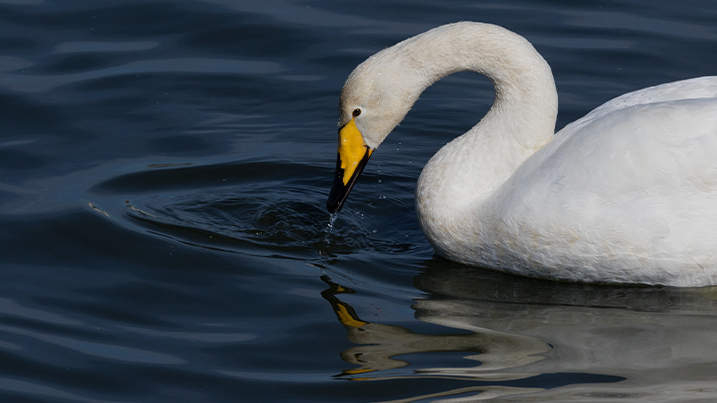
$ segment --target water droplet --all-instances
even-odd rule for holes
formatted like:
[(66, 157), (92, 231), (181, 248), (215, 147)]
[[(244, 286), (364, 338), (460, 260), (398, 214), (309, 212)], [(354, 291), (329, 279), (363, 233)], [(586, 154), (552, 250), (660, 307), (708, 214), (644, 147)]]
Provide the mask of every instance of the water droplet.
[(325, 236), (324, 240), (327, 246), (331, 245), (330, 244), (330, 237), (335, 223), (338, 216), (338, 212), (330, 214), (330, 217), (329, 222), (325, 230)]
[(382, 179), (378, 179), (378, 183), (382, 183)]
[(375, 233), (373, 234), (377, 233), (377, 229), (375, 227), (373, 230), (372, 228), (372, 233)]

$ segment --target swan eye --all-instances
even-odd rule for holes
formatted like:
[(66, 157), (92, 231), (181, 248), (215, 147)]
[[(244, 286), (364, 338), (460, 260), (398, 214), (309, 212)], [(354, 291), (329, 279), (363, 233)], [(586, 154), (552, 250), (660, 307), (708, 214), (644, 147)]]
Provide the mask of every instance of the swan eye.
[(354, 118), (359, 116), (361, 113), (361, 109), (358, 108), (356, 109), (352, 112), (352, 114)]

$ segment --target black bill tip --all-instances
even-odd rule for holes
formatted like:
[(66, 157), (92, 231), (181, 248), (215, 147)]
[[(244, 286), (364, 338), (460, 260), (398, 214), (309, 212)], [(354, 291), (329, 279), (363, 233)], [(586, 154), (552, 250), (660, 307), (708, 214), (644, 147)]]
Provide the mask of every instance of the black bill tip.
[(366, 152), (356, 168), (348, 182), (344, 185), (344, 170), (341, 166), (340, 154), (337, 158), (337, 161), (334, 180), (327, 202), (327, 209), (331, 214), (339, 212), (358, 179), (358, 178), (366, 165), (370, 155), (369, 150), (367, 146)]

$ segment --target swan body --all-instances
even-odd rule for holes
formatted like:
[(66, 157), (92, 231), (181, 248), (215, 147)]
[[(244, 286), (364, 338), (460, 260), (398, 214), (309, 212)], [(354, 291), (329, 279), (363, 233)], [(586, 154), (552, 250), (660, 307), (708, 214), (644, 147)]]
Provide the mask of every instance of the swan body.
[(471, 70), (488, 76), (495, 85), (496, 97), (492, 108), (477, 125), (439, 150), (424, 167), (416, 188), (416, 209), (422, 230), (439, 255), (460, 263), (546, 279), (587, 282), (657, 284), (680, 286), (717, 285), (717, 77), (704, 77), (647, 88), (615, 98), (554, 134), (558, 100), (550, 67), (526, 39), (503, 28), (488, 24), (464, 22), (438, 27), (379, 52), (357, 67), (348, 79), (341, 94), (339, 114), (339, 158), (328, 207), (331, 212), (339, 210), (371, 154), (406, 114), (422, 91), (437, 80), (453, 72)]

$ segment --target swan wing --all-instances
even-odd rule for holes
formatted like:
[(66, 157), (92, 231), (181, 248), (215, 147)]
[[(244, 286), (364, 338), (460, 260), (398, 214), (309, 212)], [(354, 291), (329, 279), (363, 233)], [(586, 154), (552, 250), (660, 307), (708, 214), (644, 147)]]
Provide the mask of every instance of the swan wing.
[(631, 92), (615, 98), (599, 106), (582, 118), (566, 126), (564, 130), (576, 125), (578, 126), (586, 123), (592, 120), (608, 115), (621, 109), (628, 108), (633, 106), (672, 101), (677, 101), (686, 99), (713, 98), (717, 98), (717, 76), (706, 76), (658, 85)]
[[(490, 229), (496, 237), (493, 247), (515, 258), (505, 260), (516, 267), (513, 271), (528, 275), (586, 281), (657, 283), (679, 285), (703, 285), (717, 282), (717, 97), (717, 78), (708, 78), (670, 84), (628, 94), (607, 103), (558, 133), (556, 138), (524, 163), (481, 210), (482, 221), (481, 230)], [(545, 273), (545, 267), (555, 267), (554, 273)]]

